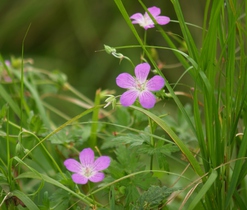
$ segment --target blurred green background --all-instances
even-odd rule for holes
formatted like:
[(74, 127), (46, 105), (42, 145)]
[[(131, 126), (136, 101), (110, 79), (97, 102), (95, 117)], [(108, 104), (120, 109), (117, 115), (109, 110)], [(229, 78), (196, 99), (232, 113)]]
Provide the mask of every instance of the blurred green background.
[[(104, 52), (96, 52), (102, 50), (104, 44), (114, 47), (137, 44), (136, 40), (125, 22), (113, 0), (105, 0), (103, 1), (95, 0), (5, 0), (0, 0), (0, 52), (5, 59), (9, 59), (10, 56), (21, 57), (21, 47), (24, 36), (30, 24), (31, 26), (25, 41), (25, 58), (32, 58), (36, 67), (52, 70), (57, 69), (67, 74), (69, 83), (84, 94), (90, 98), (94, 98), (95, 91), (99, 88), (106, 89), (115, 89), (119, 91), (115, 84), (115, 79), (118, 74), (124, 71), (133, 72), (133, 69), (129, 62), (125, 60), (120, 65), (119, 60)], [(205, 0), (187, 0), (180, 2), (186, 21), (202, 27)], [(171, 64), (178, 64), (171, 51), (158, 51), (160, 61), (165, 65), (163, 70), (164, 74), (171, 83), (175, 82), (185, 70), (179, 67), (173, 68), (169, 68)], [(169, 16), (172, 20), (176, 20), (176, 15), (174, 12), (172, 4), (169, 0), (148, 0), (143, 2), (148, 7), (155, 6), (160, 7), (162, 11), (161, 15)], [(154, 45), (166, 46), (166, 44), (156, 29), (149, 29), (147, 36), (147, 44)], [(137, 0), (122, 0), (129, 14), (131, 15), (137, 12), (144, 13), (143, 9)], [(126, 49), (117, 51), (129, 57), (137, 65), (140, 61), (141, 49)], [(178, 24), (172, 22), (162, 27), (166, 31), (181, 35)], [(201, 34), (201, 30), (190, 26), (192, 35), (200, 48)], [(142, 28), (136, 25), (138, 32), (142, 36), (144, 32)], [(183, 79), (188, 80), (188, 76)]]

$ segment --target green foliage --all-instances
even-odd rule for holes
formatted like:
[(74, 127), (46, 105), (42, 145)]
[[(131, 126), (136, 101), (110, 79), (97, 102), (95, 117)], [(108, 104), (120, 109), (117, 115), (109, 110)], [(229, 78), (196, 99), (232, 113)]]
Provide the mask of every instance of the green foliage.
[[(149, 62), (152, 66), (152, 73), (165, 77), (167, 88), (156, 95), (159, 102), (153, 109), (147, 110), (140, 107), (138, 103), (127, 108), (118, 105), (119, 96), (114, 96), (114, 91), (97, 89), (94, 102), (72, 87), (67, 80), (67, 75), (57, 70), (53, 71), (37, 68), (30, 59), (12, 57), (8, 62), (0, 55), (0, 209), (110, 209), (223, 209), (245, 209), (247, 192), (246, 184), (247, 166), (246, 160), (247, 146), (246, 114), (247, 100), (247, 75), (246, 68), (247, 58), (246, 53), (247, 5), (245, 1), (229, 0), (210, 1), (206, 0), (203, 25), (199, 26), (186, 22), (181, 3), (176, 0), (171, 1), (176, 17), (170, 23), (179, 25), (181, 34), (169, 33), (166, 27), (158, 25), (153, 17), (157, 29), (152, 31), (163, 40), (157, 45), (149, 45), (148, 36), (152, 29), (144, 32), (144, 39), (129, 17), (133, 11), (129, 8), (129, 4), (120, 0), (114, 0), (116, 6), (139, 45), (116, 47), (105, 46), (105, 51), (121, 61), (125, 58), (132, 63), (130, 69), (134, 70), (134, 62), (122, 52), (127, 49), (142, 51), (141, 61)], [(100, 183), (89, 183), (85, 185), (76, 185), (64, 165), (64, 161), (69, 158), (79, 159), (78, 155), (85, 147), (91, 147), (97, 156), (106, 155), (111, 157), (110, 166), (104, 171), (105, 179)], [(167, 66), (161, 57), (163, 51), (175, 56), (183, 71), (174, 84), (166, 78)], [(203, 39), (199, 46), (192, 32), (193, 27)], [(146, 11), (149, 6), (138, 0), (138, 6)], [(184, 75), (190, 79), (191, 83), (182, 82)], [(24, 52), (25, 38), (22, 47), (22, 54)], [(108, 109), (111, 102), (113, 110)], [(110, 96), (104, 103), (105, 96)], [(101, 75), (101, 71), (95, 78)]]
[(64, 210), (66, 210), (68, 208), (69, 204), (69, 193), (64, 190), (60, 189), (56, 190), (58, 191), (52, 192), (54, 193), (50, 196), (49, 200), (51, 200), (50, 204), (52, 209), (59, 210), (59, 209)]
[(162, 187), (156, 186), (152, 186), (140, 196), (136, 202), (135, 207), (132, 209), (140, 209), (138, 210), (145, 209), (150, 209), (159, 208), (162, 206), (164, 206), (165, 200), (167, 197), (171, 195), (171, 193), (175, 190), (171, 189), (170, 189), (164, 186)]

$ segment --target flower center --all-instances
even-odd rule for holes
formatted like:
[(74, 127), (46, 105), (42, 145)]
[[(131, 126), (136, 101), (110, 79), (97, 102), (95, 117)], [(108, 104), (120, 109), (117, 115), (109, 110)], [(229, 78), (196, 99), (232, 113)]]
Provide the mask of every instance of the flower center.
[(154, 24), (152, 20), (148, 14), (145, 14), (144, 17), (144, 24), (142, 25), (146, 25), (145, 26)]
[(138, 80), (136, 83), (136, 89), (140, 91), (142, 91), (146, 89), (146, 83), (144, 82), (145, 83), (140, 83)]
[(84, 168), (82, 173), (83, 173), (84, 176), (89, 178), (90, 177), (92, 176), (94, 172), (90, 167), (85, 167), (87, 168)]

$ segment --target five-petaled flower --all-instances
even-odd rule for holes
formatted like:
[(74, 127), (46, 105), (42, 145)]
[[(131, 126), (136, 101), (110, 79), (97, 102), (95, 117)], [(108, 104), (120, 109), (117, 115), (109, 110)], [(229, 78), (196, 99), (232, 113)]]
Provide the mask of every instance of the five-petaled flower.
[(148, 109), (152, 108), (155, 104), (156, 102), (156, 98), (154, 94), (150, 91), (157, 91), (161, 90), (164, 86), (165, 84), (165, 80), (160, 76), (156, 75), (149, 80), (147, 80), (148, 75), (150, 71), (150, 65), (148, 63), (144, 63), (137, 65), (135, 68), (135, 76), (137, 77), (133, 77), (128, 73), (122, 73), (116, 78), (116, 82), (119, 87), (127, 89), (129, 89), (121, 95), (120, 99), (120, 103), (124, 106), (129, 106), (133, 104), (138, 97), (140, 102), (140, 103), (143, 107)]
[[(149, 28), (153, 28), (154, 27), (154, 23), (153, 21), (147, 12), (146, 11), (144, 15), (140, 14), (142, 13), (136, 13), (134, 14), (129, 18), (133, 20), (132, 23), (134, 24), (138, 24), (146, 30)], [(170, 22), (170, 18), (166, 16), (159, 16), (161, 12), (160, 8), (154, 6), (149, 8), (148, 9), (148, 10), (153, 17), (159, 25), (164, 25), (169, 23)]]
[(72, 175), (72, 179), (75, 183), (80, 184), (86, 184), (89, 180), (92, 182), (99, 182), (103, 180), (104, 178), (104, 173), (98, 171), (100, 171), (106, 169), (110, 164), (110, 158), (107, 156), (102, 156), (98, 158), (94, 161), (94, 153), (92, 149), (90, 148), (86, 148), (81, 151), (79, 155), (80, 163), (77, 161), (73, 159), (66, 159), (64, 163), (65, 167), (70, 171), (75, 173)]

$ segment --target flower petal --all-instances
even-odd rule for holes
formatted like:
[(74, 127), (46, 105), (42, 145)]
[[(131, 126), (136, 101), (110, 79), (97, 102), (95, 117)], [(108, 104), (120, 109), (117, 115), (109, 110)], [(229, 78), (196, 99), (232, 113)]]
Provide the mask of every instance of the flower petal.
[(81, 169), (82, 165), (77, 161), (73, 159), (68, 159), (64, 161), (64, 164), (67, 169), (68, 170), (72, 172), (76, 172), (78, 173)]
[(135, 81), (135, 80), (130, 74), (126, 73), (121, 73), (116, 79), (116, 83), (118, 86), (122, 88), (126, 88), (126, 89), (135, 87), (136, 82)]
[(148, 10), (152, 15), (155, 19), (157, 15), (158, 16), (161, 12), (160, 8), (154, 6), (149, 8), (148, 9)]
[(142, 27), (146, 30), (150, 28), (154, 28), (154, 24), (152, 23), (149, 24)]
[(129, 106), (133, 104), (137, 98), (139, 94), (139, 91), (135, 90), (129, 90), (125, 92), (121, 95), (120, 99), (120, 103), (124, 106)]
[(81, 164), (84, 167), (91, 166), (94, 162), (94, 152), (91, 148), (88, 148), (84, 149), (80, 152), (79, 157)]
[(163, 77), (157, 75), (153, 77), (147, 82), (146, 86), (147, 90), (152, 91), (158, 91), (164, 87), (165, 83), (165, 81)]
[(92, 182), (99, 182), (103, 180), (105, 176), (104, 177), (104, 173), (99, 172), (95, 174), (88, 179)]
[(136, 13), (134, 14), (129, 18), (134, 20), (132, 22), (133, 24), (137, 24), (135, 23), (139, 24), (142, 22), (143, 22), (144, 17), (143, 16), (141, 13)]
[(94, 170), (99, 171), (103, 170), (109, 167), (111, 159), (110, 161), (110, 158), (107, 156), (102, 156), (98, 158), (97, 158), (94, 163)]
[(77, 174), (73, 174), (72, 176), (72, 180), (77, 184), (86, 184), (88, 182), (88, 178), (84, 177), (83, 175), (79, 174), (75, 173)]
[(150, 65), (147, 63), (142, 63), (138, 65), (135, 68), (135, 74), (137, 79), (140, 83), (144, 83), (145, 82), (150, 71)]
[(142, 106), (143, 107), (149, 109), (153, 107), (154, 107), (155, 103), (156, 103), (156, 99), (154, 95), (154, 94), (149, 91), (143, 91), (140, 95), (139, 97), (140, 103)]
[(164, 25), (169, 23), (170, 22), (170, 18), (166, 16), (159, 16), (155, 18), (157, 19), (156, 20), (159, 25)]

